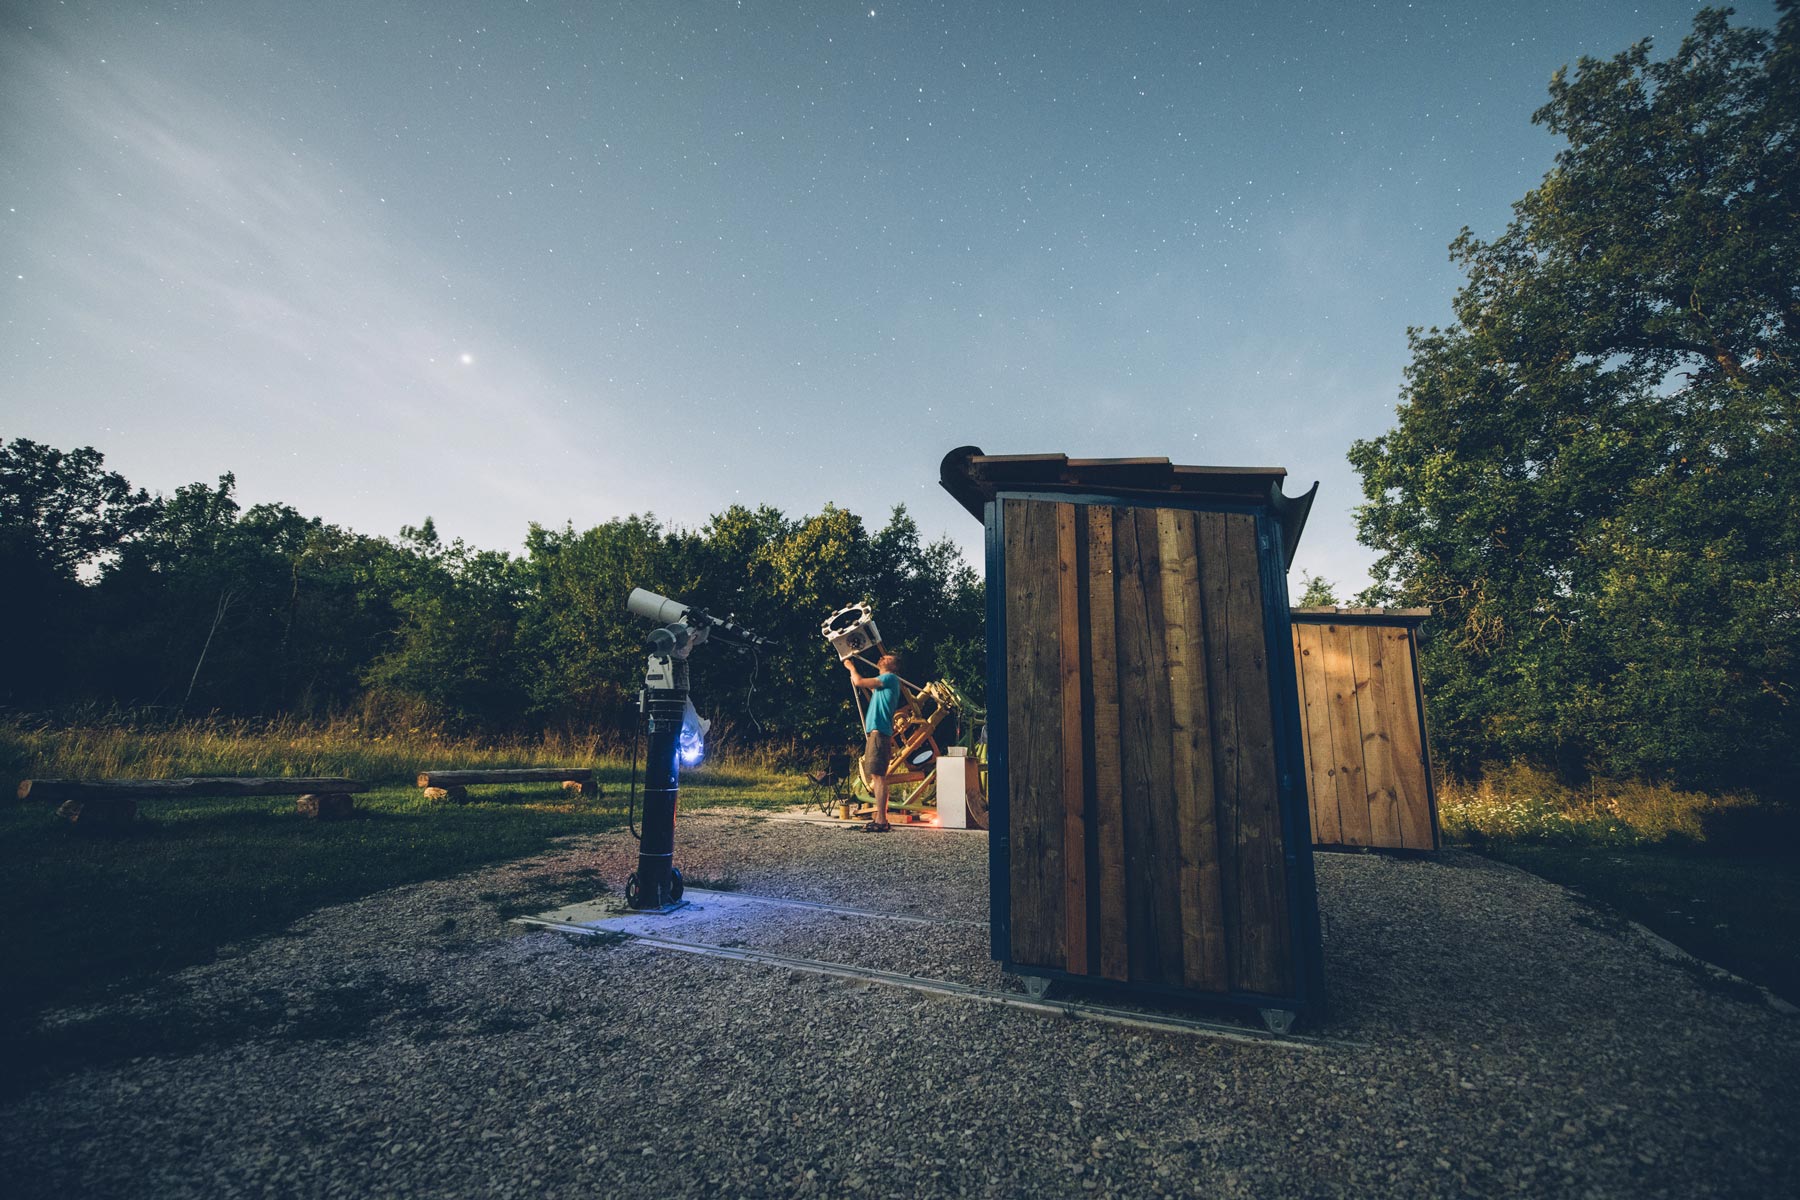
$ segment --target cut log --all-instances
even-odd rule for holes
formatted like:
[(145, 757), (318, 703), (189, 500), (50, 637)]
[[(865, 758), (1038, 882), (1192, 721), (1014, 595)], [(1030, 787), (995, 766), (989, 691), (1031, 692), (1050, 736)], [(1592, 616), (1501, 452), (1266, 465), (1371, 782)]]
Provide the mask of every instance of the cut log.
[(417, 775), (417, 787), (454, 787), (478, 784), (500, 784), (538, 782), (556, 783), (568, 781), (591, 784), (594, 780), (593, 768), (548, 768), (478, 770), (423, 771)]
[(425, 787), (422, 794), (425, 799), (437, 801), (464, 802), (469, 798), (465, 787)]
[(95, 780), (54, 779), (23, 780), (18, 786), (17, 798), (53, 801), (127, 796), (146, 798), (281, 796), (314, 793), (351, 793), (369, 791), (372, 784), (347, 778), (305, 777), (260, 778), (256, 777), (185, 777), (172, 779), (117, 779)]
[(561, 787), (566, 794), (582, 797), (593, 797), (599, 795), (599, 789), (594, 783), (575, 780), (563, 781)]
[(129, 825), (136, 816), (136, 804), (133, 798), (123, 795), (102, 796), (70, 799), (61, 804), (57, 810), (57, 815), (84, 830), (92, 831), (119, 828)]
[(346, 793), (308, 793), (297, 797), (296, 811), (302, 816), (318, 820), (333, 820), (349, 818), (354, 814), (354, 797)]

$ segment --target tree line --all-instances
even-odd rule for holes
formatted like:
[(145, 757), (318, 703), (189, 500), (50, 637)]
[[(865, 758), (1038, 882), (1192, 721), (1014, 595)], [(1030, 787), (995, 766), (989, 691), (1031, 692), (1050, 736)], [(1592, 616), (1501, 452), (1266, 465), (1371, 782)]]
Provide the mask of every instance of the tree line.
[(667, 525), (648, 514), (617, 518), (587, 529), (530, 527), (523, 555), (478, 549), (443, 537), (429, 518), (392, 539), (352, 532), (278, 503), (240, 507), (232, 474), (154, 497), (111, 470), (92, 447), (66, 451), (18, 438), (0, 445), (0, 619), (11, 647), (0, 680), (0, 704), (25, 711), (59, 711), (84, 703), (177, 715), (359, 717), (371, 724), (428, 725), (459, 734), (630, 730), (644, 663), (645, 623), (623, 610), (630, 588), (643, 587), (729, 614), (774, 643), (754, 656), (711, 645), (693, 657), (696, 703), (742, 740), (850, 741), (858, 732), (849, 688), (818, 626), (842, 604), (871, 599), (888, 644), (907, 652), (912, 679), (948, 678), (978, 698), (984, 678), (983, 583), (948, 539), (926, 543), (902, 506), (877, 530), (835, 505), (798, 519), (769, 507), (728, 507), (695, 531)]
[(1533, 759), (1575, 776), (1593, 772), (1793, 795), (1800, 772), (1800, 378), (1800, 9), (1783, 0), (1775, 33), (1731, 26), (1728, 10), (1703, 10), (1673, 56), (1653, 61), (1649, 42), (1557, 74), (1535, 121), (1567, 141), (1543, 182), (1514, 205), (1514, 220), (1491, 242), (1464, 230), (1450, 250), (1467, 275), (1450, 328), (1410, 331), (1412, 352), (1395, 429), (1351, 449), (1365, 492), (1359, 538), (1380, 553), (1372, 602), (1432, 605), (1421, 663), (1438, 754), (1465, 775), (1485, 760)]

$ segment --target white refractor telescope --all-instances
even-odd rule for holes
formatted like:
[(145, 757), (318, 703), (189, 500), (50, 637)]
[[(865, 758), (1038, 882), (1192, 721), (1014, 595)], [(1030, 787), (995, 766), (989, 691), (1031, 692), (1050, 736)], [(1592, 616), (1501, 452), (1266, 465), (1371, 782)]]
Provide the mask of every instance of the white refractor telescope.
[(668, 912), (681, 905), (682, 879), (673, 862), (673, 838), (678, 789), (677, 760), (692, 766), (704, 753), (703, 740), (709, 723), (699, 717), (688, 694), (690, 651), (712, 638), (748, 647), (764, 645), (765, 640), (737, 626), (731, 618), (718, 619), (696, 607), (638, 588), (628, 594), (627, 611), (657, 624), (647, 640), (645, 687), (639, 701), (648, 740), (644, 781), (644, 814), (638, 868), (626, 882), (626, 900), (634, 910)]

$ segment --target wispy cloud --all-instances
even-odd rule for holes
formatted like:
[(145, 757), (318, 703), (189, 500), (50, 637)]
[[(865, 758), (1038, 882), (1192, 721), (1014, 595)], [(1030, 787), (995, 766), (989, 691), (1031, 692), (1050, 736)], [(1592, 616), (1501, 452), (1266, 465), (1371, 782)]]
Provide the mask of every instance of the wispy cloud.
[[(166, 429), (192, 443), (208, 429), (226, 430), (198, 476), (229, 468), (250, 474), (243, 450), (270, 455), (277, 489), (302, 479), (301, 455), (317, 486), (365, 490), (368, 471), (414, 468), (457, 486), (395, 499), (397, 511), (480, 514), (484, 489), (498, 489), (515, 512), (523, 489), (547, 513), (616, 509), (582, 474), (553, 470), (570, 451), (564, 423), (573, 397), (447, 292), (453, 268), (420, 251), (406, 221), (319, 148), (182, 80), (25, 35), (0, 39), (5, 122), (31, 135), (7, 137), (15, 152), (7, 201), (23, 201), (7, 228), (20, 269), (18, 319), (6, 323), (14, 361), (24, 361), (9, 426), (47, 406), (90, 401), (132, 430)], [(306, 508), (304, 493), (279, 496)]]

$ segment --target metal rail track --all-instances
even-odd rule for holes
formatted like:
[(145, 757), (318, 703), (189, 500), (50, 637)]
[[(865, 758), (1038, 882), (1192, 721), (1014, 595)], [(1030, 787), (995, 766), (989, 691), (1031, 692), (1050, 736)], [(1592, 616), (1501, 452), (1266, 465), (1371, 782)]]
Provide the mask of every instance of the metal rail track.
[[(1294, 1035), (1280, 1035), (1204, 1019), (1145, 1012), (1072, 1000), (1041, 998), (962, 983), (735, 946), (726, 946), (591, 924), (580, 924), (540, 917), (522, 917), (518, 922), (581, 937), (621, 936), (653, 949), (783, 969), (901, 989), (926, 994), (1138, 1029), (1202, 1036), (1219, 1040), (1313, 1052), (1355, 1048), (1353, 1043)], [(949, 924), (927, 918), (740, 893), (713, 893), (690, 888), (690, 894), (729, 896), (736, 900), (917, 924)]]

